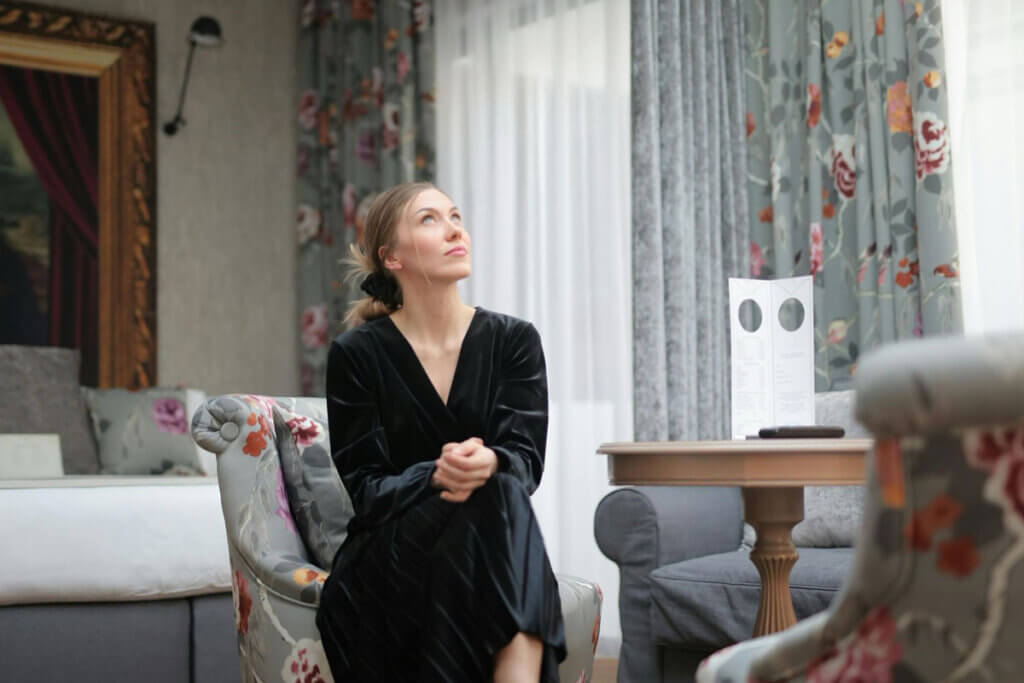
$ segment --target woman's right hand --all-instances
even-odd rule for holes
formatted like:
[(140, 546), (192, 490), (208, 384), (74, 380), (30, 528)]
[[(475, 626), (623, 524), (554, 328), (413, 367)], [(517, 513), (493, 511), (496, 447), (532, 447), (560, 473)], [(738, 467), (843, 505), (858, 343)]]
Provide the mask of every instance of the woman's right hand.
[(435, 486), (442, 489), (441, 498), (446, 501), (461, 503), (468, 499), (474, 490), (484, 484), (497, 469), (498, 461), (493, 451), (485, 446), (480, 438), (473, 437), (461, 443), (448, 443), (443, 446), (441, 456), (437, 461), (432, 481)]

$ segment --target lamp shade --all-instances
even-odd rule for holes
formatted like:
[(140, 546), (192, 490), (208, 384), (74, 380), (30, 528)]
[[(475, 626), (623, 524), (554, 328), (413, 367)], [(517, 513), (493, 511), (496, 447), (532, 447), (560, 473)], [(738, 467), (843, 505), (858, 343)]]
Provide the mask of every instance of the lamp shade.
[(212, 17), (206, 16), (200, 16), (192, 24), (189, 34), (189, 40), (194, 43), (206, 47), (210, 47), (219, 46), (223, 41), (221, 27), (218, 21)]

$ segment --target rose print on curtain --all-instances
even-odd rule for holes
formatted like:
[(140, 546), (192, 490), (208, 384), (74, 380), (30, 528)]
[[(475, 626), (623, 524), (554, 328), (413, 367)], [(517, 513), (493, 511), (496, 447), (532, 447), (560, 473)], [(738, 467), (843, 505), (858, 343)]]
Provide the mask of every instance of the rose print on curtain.
[(909, 337), (960, 331), (962, 322), (945, 91), (941, 15), (938, 0), (905, 3), (900, 0), (801, 1), (780, 3), (756, 0), (746, 4), (745, 26), (748, 175), (751, 277), (770, 278), (812, 274), (815, 288), (816, 391), (848, 388), (860, 354), (883, 343)]
[(409, 180), (434, 180), (434, 36), (431, 4), (425, 0), (303, 0), (298, 3), (298, 87), (295, 106), (298, 147), (296, 151), (297, 201), (295, 232), (299, 252), (298, 281), (300, 319), (293, 324), (301, 340), (301, 390), (304, 395), (322, 395), (328, 342), (338, 333), (349, 304), (360, 295), (357, 282), (344, 282), (339, 260), (347, 255), (350, 244), (361, 239), (364, 216), (374, 194), (392, 185)]

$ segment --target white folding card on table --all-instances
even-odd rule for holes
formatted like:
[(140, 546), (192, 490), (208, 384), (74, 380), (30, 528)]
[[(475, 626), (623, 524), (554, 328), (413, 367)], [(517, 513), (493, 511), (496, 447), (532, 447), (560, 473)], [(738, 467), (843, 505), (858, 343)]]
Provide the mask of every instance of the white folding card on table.
[(732, 379), (731, 383), (732, 437), (741, 439), (756, 434), (763, 427), (814, 424), (814, 357), (813, 282), (810, 276), (773, 280), (729, 279)]

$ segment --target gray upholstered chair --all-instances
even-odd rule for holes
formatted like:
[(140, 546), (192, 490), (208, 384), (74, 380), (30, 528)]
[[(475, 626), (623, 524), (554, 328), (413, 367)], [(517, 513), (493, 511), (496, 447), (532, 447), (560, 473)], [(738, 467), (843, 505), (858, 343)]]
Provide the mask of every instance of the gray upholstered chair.
[(746, 642), (717, 653), (703, 663), (697, 677), (701, 683), (751, 681), (1024, 681), (1024, 493), (1024, 333), (983, 338), (924, 340), (891, 346), (863, 359), (856, 374), (857, 418), (875, 434), (876, 444), (871, 460), (864, 517), (859, 534), (853, 569), (838, 599), (827, 611), (780, 633)]
[[(243, 682), (279, 680), (328, 683), (332, 681), (315, 621), (315, 611), (331, 559), (344, 538), (344, 529), (352, 513), (351, 503), (330, 460), (325, 401), (321, 399), (229, 395), (209, 399), (192, 418), (192, 435), (199, 445), (217, 455), (219, 483), (232, 569), (235, 616)], [(569, 656), (560, 667), (560, 679), (568, 683), (590, 679), (599, 626), (601, 594), (596, 584), (560, 575), (558, 579)]]
[[(754, 541), (752, 528), (744, 528), (740, 492), (735, 488), (656, 486), (621, 487), (605, 496), (595, 512), (595, 534), (600, 550), (620, 567), (619, 609), (623, 640), (619, 655), (619, 683), (681, 683), (693, 680), (699, 662), (718, 649), (750, 637), (758, 609), (760, 578), (748, 555)], [(823, 611), (835, 597), (853, 559), (852, 545), (862, 509), (863, 487), (808, 487), (805, 492), (805, 518), (792, 532), (801, 557), (791, 573), (791, 591), (798, 619)], [(823, 393), (815, 396), (817, 424), (844, 426), (847, 437), (867, 437), (867, 433), (853, 418), (853, 391)]]

